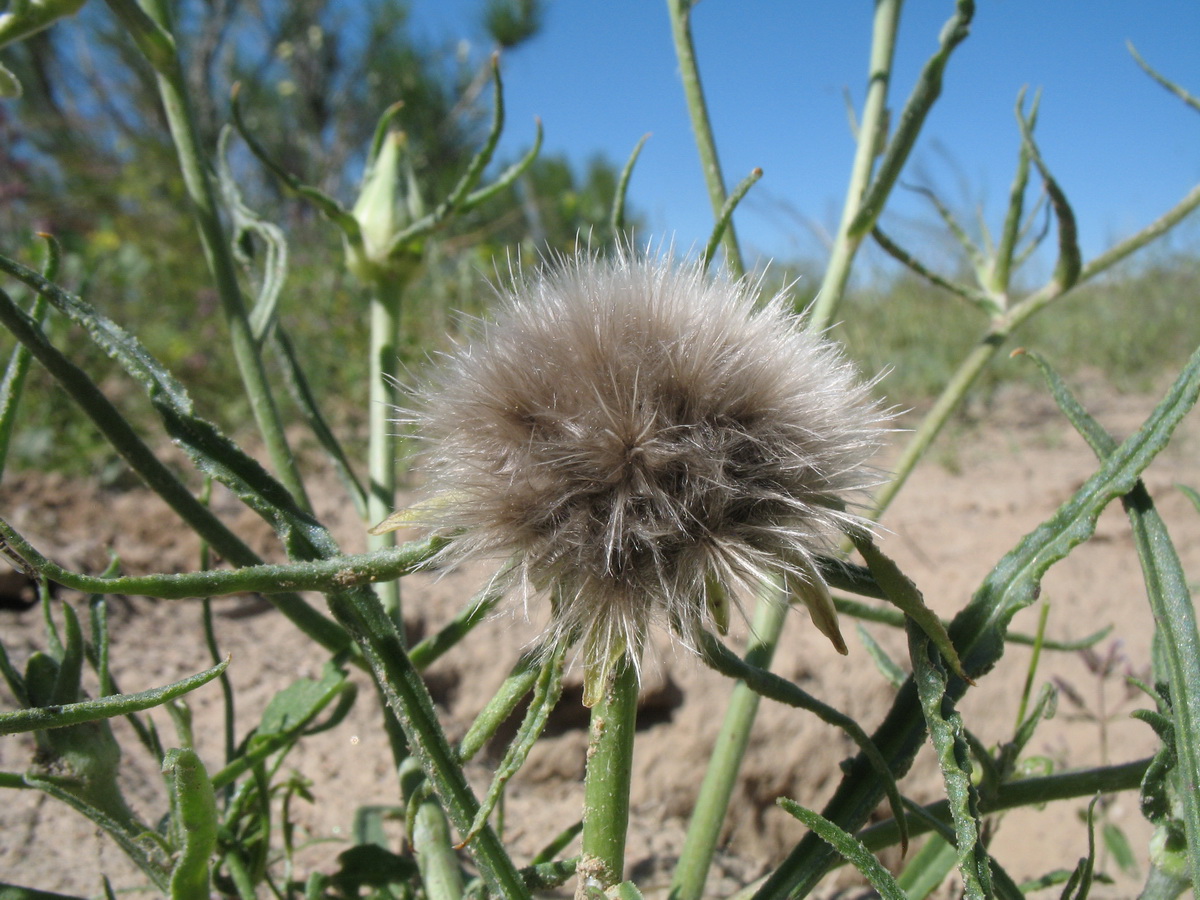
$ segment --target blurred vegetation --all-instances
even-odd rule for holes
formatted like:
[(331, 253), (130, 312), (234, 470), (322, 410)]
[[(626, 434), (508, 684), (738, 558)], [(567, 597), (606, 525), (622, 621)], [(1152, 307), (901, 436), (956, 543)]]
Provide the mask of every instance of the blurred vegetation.
[[(1200, 297), (1200, 271), (1194, 251), (1150, 254), (1078, 289), (1017, 331), (1008, 348), (1029, 347), (1052, 361), (1062, 374), (1099, 372), (1117, 390), (1133, 392), (1160, 388), (1163, 377), (1183, 366), (1200, 334), (1200, 304), (1185, 299)], [(978, 310), (907, 272), (882, 279), (849, 294), (845, 318), (833, 331), (867, 375), (886, 372), (879, 388), (895, 405), (919, 407), (939, 392), (960, 362), (964, 352), (983, 332), (987, 321)], [(1021, 382), (1041, 391), (1043, 383), (1034, 367), (1002, 360), (986, 371), (976, 389), (978, 400), (986, 401), (1001, 383)]]
[[(112, 318), (135, 331), (153, 352), (186, 382), (206, 414), (231, 430), (249, 417), (192, 219), (179, 213), (188, 202), (163, 118), (153, 76), (124, 30), (99, 6), (87, 5), (79, 15), (6, 50), (5, 62), (24, 84), (24, 96), (0, 109), (0, 244), (12, 255), (36, 259), (37, 231), (50, 232), (64, 245), (65, 282)], [(229, 92), (238, 83), (247, 124), (274, 159), (305, 182), (352, 204), (378, 114), (398, 100), (404, 102), (399, 121), (424, 190), (430, 198), (446, 195), (475, 151), (492, 114), (487, 53), (426, 45), (412, 35), (405, 3), (390, 0), (349, 5), (320, 0), (265, 2), (175, 0), (172, 10), (182, 32), (194, 34), (186, 64), (205, 145), (215, 146), (219, 129), (229, 118)], [(580, 238), (601, 249), (614, 241), (608, 219), (619, 170), (599, 156), (579, 170), (562, 157), (543, 156), (505, 193), (455, 221), (427, 247), (425, 270), (407, 295), (405, 363), (419, 360), (455, 326), (455, 313), (479, 314), (489, 302), (485, 279), (507, 268), (510, 253), (529, 263), (548, 252), (570, 250)], [(282, 193), (278, 185), (236, 140), (230, 161), (248, 205), (287, 233), (291, 267), (279, 308), (320, 399), (352, 434), (365, 406), (367, 359), (327, 353), (328, 345), (366, 347), (367, 301), (347, 272), (338, 234), (307, 205)], [(36, 427), (16, 437), (13, 461), (90, 472), (107, 452), (43, 376), (35, 372), (27, 398)], [(537, 35), (542, 5), (524, 0), (496, 0), (481, 7), (481, 31), (509, 54)], [(137, 391), (124, 392), (118, 370), (82, 336), (64, 332), (59, 344), (122, 401), (140, 403)], [(143, 426), (153, 419), (135, 406), (129, 413)], [(509, 123), (512, 129), (524, 128), (532, 142), (533, 123)]]
[[(132, 331), (189, 386), (205, 414), (231, 430), (250, 419), (191, 219), (178, 213), (188, 203), (158, 103), (153, 76), (123, 30), (99, 6), (87, 5), (79, 15), (13, 47), (4, 60), (25, 85), (25, 97), (0, 108), (0, 244), (10, 253), (34, 260), (37, 230), (55, 234), (67, 251), (64, 282)], [(351, 203), (377, 114), (401, 98), (401, 121), (425, 189), (434, 197), (450, 189), (478, 142), (491, 114), (486, 62), (460, 47), (429, 47), (412, 35), (404, 2), (378, 0), (349, 7), (324, 0), (273, 2), (175, 0), (176, 20), (197, 24), (186, 71), (205, 107), (197, 111), (207, 144), (215, 145), (233, 83), (240, 83), (247, 123), (273, 157), (309, 184)], [(427, 248), (427, 266), (407, 297), (404, 363), (413, 367), (461, 328), (461, 317), (482, 314), (493, 296), (487, 281), (505, 277), (511, 254), (525, 264), (584, 240), (601, 250), (615, 241), (608, 218), (618, 178), (617, 165), (597, 156), (580, 170), (564, 158), (543, 155), (512, 189), (456, 221)], [(1200, 295), (1200, 274), (1193, 254), (1179, 252), (1128, 265), (1044, 312), (1035, 328), (1012, 342), (1039, 350), (1065, 372), (1098, 369), (1120, 390), (1142, 390), (1183, 363), (1200, 328), (1200, 306), (1177, 299)], [(286, 195), (236, 141), (232, 163), (247, 201), (258, 213), (284, 227), (290, 243), (290, 269), (280, 314), (307, 365), (317, 397), (346, 434), (359, 435), (364, 418), (367, 359), (328, 353), (328, 346), (366, 347), (366, 298), (344, 269), (341, 240), (309, 206)], [(833, 331), (867, 375), (886, 371), (879, 390), (899, 407), (919, 407), (941, 388), (986, 324), (981, 314), (940, 289), (891, 267), (852, 290), (842, 322)], [(14, 441), (14, 462), (91, 474), (121, 471), (104, 445), (35, 367), (27, 397), (31, 414)], [(512, 54), (538, 34), (542, 6), (529, 0), (493, 0), (480, 6), (480, 27), (496, 48)], [(141, 426), (154, 421), (142, 398), (89, 340), (53, 323), (61, 346), (99, 380)], [(1038, 379), (1034, 367), (1002, 364), (991, 368), (978, 388), (984, 400), (1002, 379)], [(818, 278), (807, 276), (793, 286), (800, 307), (810, 303)], [(788, 273), (820, 271), (817, 262), (773, 267), (768, 281)], [(627, 217), (635, 233), (643, 223), (636, 210)]]

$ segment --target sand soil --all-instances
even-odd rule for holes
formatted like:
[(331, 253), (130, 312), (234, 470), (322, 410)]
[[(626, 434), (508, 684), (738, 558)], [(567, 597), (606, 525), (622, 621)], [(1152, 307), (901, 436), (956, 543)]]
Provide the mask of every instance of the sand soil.
[[(1091, 454), (1044, 397), (1023, 392), (999, 399), (986, 424), (946, 435), (888, 514), (881, 544), (946, 617), (962, 607), (994, 563), (1074, 492), (1097, 467)], [(1027, 751), (1032, 764), (1062, 769), (1141, 759), (1155, 750), (1151, 729), (1127, 715), (1147, 701), (1126, 687), (1126, 674), (1147, 675), (1152, 623), (1127, 523), (1118, 505), (1103, 515), (1094, 539), (1052, 570), (1042, 586), (1051, 638), (1076, 638), (1111, 624), (1115, 631), (1096, 648), (1107, 668), (1077, 652), (1044, 654), (1035, 682), (1060, 686), (1057, 717), (1043, 724)], [(628, 872), (649, 892), (666, 886), (732, 685), (661, 641), (646, 676), (636, 754)], [(111, 490), (86, 482), (14, 471), (0, 488), (0, 512), (49, 556), (74, 569), (99, 573), (115, 551), (129, 574), (195, 568), (198, 545), (155, 498), (141, 489)], [(839, 780), (838, 763), (854, 751), (846, 736), (806, 714), (763, 702), (708, 890), (723, 896), (770, 871), (805, 831), (774, 804), (782, 795), (818, 809)], [(285, 763), (310, 780), (314, 801), (293, 806), (305, 848), (297, 857), (297, 875), (331, 864), (361, 807), (396, 802), (387, 746), (373, 713), (374, 698), (364, 684), (356, 708), (341, 725), (308, 740)], [(87, 820), (34, 791), (8, 791), (0, 808), (0, 881), (83, 895), (97, 895), (103, 872), (117, 889), (144, 886), (143, 879)], [(504, 834), (521, 863), (579, 816), (586, 722), (576, 678), (526, 766), (508, 786)], [(319, 675), (323, 654), (259, 598), (243, 596), (216, 601), (217, 639), (230, 655), (240, 736), (253, 727), (270, 696), (298, 677)], [(201, 638), (199, 604), (126, 597), (112, 603), (113, 671), (124, 691), (142, 690), (186, 676), (210, 664)], [(849, 658), (838, 657), (800, 612), (789, 619), (773, 668), (872, 729), (893, 695), (848, 622)], [(428, 671), (431, 688), (450, 738), (459, 738), (536, 631), (519, 610), (494, 617)], [(1081, 799), (1009, 814), (998, 823), (992, 852), (1020, 880), (1073, 865), (1088, 850)], [(1200, 423), (1194, 413), (1145, 476), (1190, 574), (1200, 573), (1200, 517), (1175, 484), (1200, 485)], [(1028, 647), (1012, 646), (1001, 664), (970, 693), (961, 707), (967, 727), (992, 746), (1011, 737), (1030, 657)], [(486, 573), (466, 571), (404, 583), (406, 619), (413, 637), (433, 631), (467, 604)], [(129, 799), (148, 822), (165, 809), (161, 777), (124, 722), (116, 722)], [(221, 692), (215, 683), (190, 695), (197, 748), (212, 769), (221, 765)], [(1154, 397), (1116, 396), (1098, 387), (1083, 393), (1092, 411), (1119, 437), (1135, 429), (1154, 405)], [(0, 610), (0, 634), (17, 668), (44, 640), (39, 610)], [(1133, 792), (1114, 796), (1103, 809), (1104, 820), (1126, 833), (1144, 875), (1149, 831)], [(331, 478), (316, 504), (348, 552), (362, 549), (361, 527)], [(278, 557), (272, 537), (229, 496), (217, 496), (217, 511), (262, 553)], [(916, 799), (936, 799), (940, 776), (926, 750), (901, 788)], [(0, 739), (0, 769), (17, 773), (30, 765), (33, 746), (27, 735)], [(1140, 883), (1106, 858), (1102, 865), (1117, 881), (1094, 890), (1093, 897), (1133, 897)], [(846, 871), (832, 878), (821, 896), (861, 896), (860, 881)], [(904, 660), (902, 635), (881, 625), (865, 627), (897, 660)], [(472, 763), (471, 775), (482, 792), (495, 756)], [(1018, 615), (1014, 630), (1035, 631), (1037, 608)], [(163, 736), (174, 734), (170, 720), (158, 710), (152, 717)], [(58, 600), (79, 604), (83, 598), (64, 590)]]

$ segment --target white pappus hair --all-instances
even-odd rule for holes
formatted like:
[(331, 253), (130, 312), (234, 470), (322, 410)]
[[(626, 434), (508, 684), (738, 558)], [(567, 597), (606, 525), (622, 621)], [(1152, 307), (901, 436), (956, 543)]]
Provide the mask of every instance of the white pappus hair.
[(606, 259), (590, 253), (541, 268), (502, 294), (493, 319), (480, 324), (476, 338), (448, 355), (418, 391), (411, 417), (428, 449), (421, 467), (437, 501), (426, 506), (425, 523), (454, 533), (439, 561), (450, 564), (486, 557), (512, 561), (498, 578), (505, 590), (548, 595), (554, 604), (547, 646), (581, 637), (588, 665), (628, 646), (636, 659), (651, 621), (663, 623), (690, 647), (695, 629), (711, 624), (715, 590), (735, 598), (767, 578), (784, 574), (811, 583), (814, 557), (849, 525), (862, 525), (844, 503), (878, 480), (865, 463), (878, 446), (887, 417), (834, 343), (804, 331), (783, 293), (759, 306), (756, 282), (708, 277), (700, 266), (623, 250)]

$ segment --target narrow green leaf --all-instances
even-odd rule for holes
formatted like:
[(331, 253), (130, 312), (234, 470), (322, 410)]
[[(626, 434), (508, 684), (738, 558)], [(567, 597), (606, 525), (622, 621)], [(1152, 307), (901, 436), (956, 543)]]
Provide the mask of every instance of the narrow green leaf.
[[(834, 605), (840, 615), (900, 628), (905, 627), (906, 617), (899, 610), (867, 604), (845, 598), (834, 597)], [(1042, 639), (1040, 643), (1041, 649), (1073, 653), (1097, 645), (1112, 633), (1114, 626), (1109, 625), (1097, 631), (1078, 639), (1064, 640)], [(1010, 643), (1031, 646), (1039, 643), (1038, 635), (1032, 635), (1016, 632), (1005, 632), (1005, 642)]]
[(66, 727), (121, 715), (158, 706), (198, 688), (219, 675), (229, 665), (227, 660), (198, 674), (162, 687), (132, 694), (119, 694), (92, 700), (50, 707), (33, 707), (0, 714), (0, 734), (10, 734), (45, 729)]
[(898, 123), (877, 168), (876, 174), (859, 206), (859, 210), (848, 230), (854, 236), (865, 235), (875, 225), (916, 141), (927, 116), (941, 93), (945, 69), (955, 48), (967, 38), (976, 7), (972, 0), (957, 0), (954, 13), (941, 29), (938, 48), (926, 62), (900, 114)]
[(1200, 112), (1200, 99), (1190, 93), (1179, 85), (1162, 75), (1145, 61), (1138, 52), (1132, 42), (1126, 41), (1127, 48), (1139, 66), (1153, 79), (1163, 87), (1176, 96), (1194, 110)]
[(919, 185), (900, 184), (927, 199), (950, 234), (960, 246), (971, 265), (977, 280), (980, 284), (986, 284), (989, 261), (987, 255), (974, 241), (953, 212), (937, 195), (932, 189)]
[(1, 640), (0, 642), (0, 671), (8, 687), (20, 705), (28, 706), (30, 702), (24, 679), (12, 664), (11, 660)]
[(460, 743), (457, 756), (464, 762), (472, 758), (491, 738), (503, 722), (513, 713), (520, 701), (532, 688), (540, 673), (536, 655), (527, 653), (518, 660), (512, 671), (473, 722)]
[[(275, 695), (264, 712), (260, 724), (240, 754), (211, 777), (214, 788), (221, 789), (233, 784), (239, 777), (282, 749), (289, 747), (303, 734), (314, 734), (334, 726), (349, 712), (356, 695), (356, 685), (347, 681), (344, 673), (331, 662), (326, 664), (321, 681), (301, 678)], [(335, 699), (339, 700), (338, 705), (327, 720), (315, 726), (311, 722)]]
[(897, 884), (909, 900), (923, 900), (943, 882), (957, 864), (958, 856), (956, 847), (938, 834), (934, 834), (907, 863), (897, 879)]
[(947, 279), (929, 268), (877, 226), (871, 230), (871, 236), (884, 251), (918, 275), (933, 284), (973, 304), (990, 316), (997, 315), (1002, 311), (995, 299), (986, 293)]
[(10, 69), (0, 63), (0, 99), (18, 99), (22, 96), (23, 90), (20, 81)]
[(80, 697), (83, 664), (85, 658), (82, 631), (76, 614), (70, 604), (63, 603), (62, 608), (64, 619), (64, 651), (59, 663), (58, 675), (48, 706), (61, 706), (73, 703)]
[(894, 775), (885, 758), (873, 741), (855, 720), (831, 706), (818, 700), (791, 682), (766, 670), (751, 665), (740, 658), (709, 633), (701, 632), (699, 649), (705, 662), (721, 673), (741, 680), (753, 691), (763, 696), (813, 713), (823, 721), (841, 729), (856, 742), (869, 765), (876, 784), (887, 797), (898, 825), (901, 846), (906, 849), (908, 838), (903, 803)]
[(1033, 688), (1039, 664), (1050, 607), (1049, 602), (1043, 602), (1039, 612), (1037, 630), (1035, 636), (1035, 640), (1026, 673), (1017, 714), (1018, 728), (1025, 717), (1026, 711)]
[(433, 218), (437, 222), (446, 221), (453, 212), (462, 205), (467, 196), (479, 182), (497, 147), (503, 130), (505, 111), (502, 82), (499, 63), (499, 54), (493, 53), (491, 60), (493, 87), (493, 115), (489, 132), (482, 145), (470, 161), (458, 183), (435, 213)]
[(114, 840), (130, 860), (164, 893), (168, 893), (168, 860), (155, 841), (144, 839), (146, 835), (131, 832), (129, 828), (72, 791), (64, 789), (52, 779), (28, 774), (24, 777), (26, 784), (41, 791), (81, 813)]
[(1058, 227), (1058, 256), (1053, 278), (1060, 293), (1071, 288), (1078, 282), (1082, 269), (1082, 257), (1078, 243), (1078, 231), (1075, 216), (1067, 197), (1043, 160), (1033, 136), (1032, 122), (1018, 109), (1017, 116), (1022, 135), (1023, 143), (1043, 180)]
[[(1030, 168), (1029, 148), (1022, 142), (1012, 183), (1009, 192), (1009, 200), (1002, 229), (1000, 242), (995, 251), (993, 264), (985, 285), (992, 291), (1003, 296), (1008, 293), (1012, 274), (1019, 263), (1018, 254), (1025, 195), (1028, 184)], [(1028, 122), (1030, 133), (1035, 129), (1040, 102), (1040, 90), (1034, 96)], [(1016, 109), (1019, 117), (1024, 105), (1025, 90), (1023, 86), (1018, 94)]]
[(326, 663), (319, 680), (300, 678), (273, 696), (264, 711), (255, 735), (256, 739), (269, 739), (281, 734), (296, 733), (309, 724), (347, 686), (346, 673), (332, 663)]
[(1004, 749), (1006, 757), (1014, 763), (1031, 739), (1037, 726), (1041, 721), (1053, 718), (1057, 707), (1057, 692), (1052, 684), (1045, 684), (1040, 691), (1033, 708), (1018, 726), (1012, 740)]
[(582, 821), (578, 821), (561, 832), (536, 854), (531, 861), (534, 866), (550, 862), (577, 837), (582, 830), (583, 825)]
[(914, 624), (909, 626), (910, 654), (914, 670), (913, 675), (932, 742), (937, 754), (955, 827), (956, 844), (960, 869), (963, 878), (965, 897), (969, 900), (984, 900), (992, 895), (991, 875), (986, 851), (981, 842), (981, 826), (977, 794), (971, 781), (971, 763), (960, 714), (953, 708), (953, 700), (947, 697), (947, 677), (938, 660), (931, 658), (932, 640)]
[(707, 269), (719, 245), (730, 225), (734, 211), (751, 187), (763, 177), (763, 170), (756, 167), (743, 179), (736, 186), (726, 199), (718, 213), (711, 233), (701, 258), (702, 268)]
[(498, 195), (511, 186), (532, 164), (538, 158), (544, 137), (541, 119), (535, 118), (535, 134), (534, 141), (529, 150), (518, 160), (500, 173), (498, 177), (489, 184), (474, 191), (463, 201), (458, 211), (465, 212)]
[(366, 514), (366, 492), (354, 471), (348, 456), (320, 409), (287, 330), (277, 325), (269, 334), (268, 343), (279, 363), (288, 392), (304, 417), (310, 429), (334, 466), (358, 513), (365, 518)]
[(176, 841), (175, 859), (170, 878), (170, 900), (209, 900), (210, 863), (217, 844), (218, 818), (213, 786), (198, 755), (191, 749), (173, 749), (167, 752), (163, 767), (172, 806), (172, 831)]
[(59, 19), (73, 15), (82, 7), (84, 0), (39, 0), (39, 2), (15, 3), (9, 4), (11, 8), (0, 14), (0, 47), (25, 39), (50, 26)]
[(234, 85), (230, 107), (234, 126), (252, 152), (266, 168), (290, 190), (310, 203), (323, 215), (341, 229), (348, 241), (361, 245), (362, 237), (358, 222), (352, 214), (335, 199), (312, 187), (304, 184), (270, 157), (263, 146), (250, 132), (243, 119), (240, 101), (240, 85)]
[[(949, 848), (951, 855), (948, 867), (942, 873), (942, 877), (952, 869), (958, 854), (954, 846), (955, 832), (952, 826), (943, 819), (931, 813), (934, 807), (922, 807), (910, 802), (906, 802), (906, 807), (913, 817), (913, 826), (918, 827), (922, 824), (926, 825), (936, 836), (940, 837), (943, 845)], [(986, 858), (991, 871), (995, 896), (1003, 900), (1025, 900), (1024, 894), (1015, 882), (989, 853)], [(936, 808), (948, 817), (948, 805), (937, 804)], [(930, 883), (938, 872), (933, 871), (925, 882)], [(928, 889), (933, 890), (936, 884)]]
[(1086, 819), (1088, 838), (1088, 853), (1086, 857), (1081, 858), (1060, 896), (1062, 900), (1086, 900), (1090, 892), (1094, 876), (1095, 854), (1094, 811), (1098, 798), (1094, 798), (1088, 807)]
[(648, 132), (639, 139), (627, 160), (619, 176), (614, 195), (610, 219), (610, 227), (615, 238), (621, 239), (625, 226), (624, 218), (626, 197), (633, 170), (642, 150), (650, 136)]
[[(16, 427), (18, 409), (32, 357), (28, 347), (19, 342), (14, 349), (0, 384), (0, 476), (3, 473), (12, 436)], [(29, 313), (29, 317), (40, 326), (44, 322), (48, 306), (46, 299), (38, 294)]]
[(445, 539), (431, 538), (371, 553), (276, 565), (250, 565), (234, 570), (204, 570), (190, 573), (137, 576), (90, 576), (65, 570), (44, 557), (5, 521), (0, 518), (0, 538), (39, 574), (52, 581), (83, 592), (138, 595), (170, 599), (195, 598), (252, 592), (270, 596), (302, 590), (327, 592), (397, 578), (422, 568), (443, 545)]
[(502, 594), (494, 590), (485, 589), (483, 593), (472, 598), (458, 615), (437, 632), (425, 638), (409, 651), (414, 665), (422, 671), (456, 645), (480, 623), (486, 619), (488, 615), (502, 599)]
[[(1000, 785), (992, 794), (980, 798), (980, 811), (985, 814), (1031, 805), (1134, 789), (1147, 777), (1154, 761), (1151, 757), (1123, 764), (1020, 779)], [(923, 808), (923, 814), (917, 816), (910, 806), (909, 824), (914, 835), (925, 833), (932, 829), (924, 822), (950, 822), (949, 803), (942, 799)], [(889, 820), (865, 829), (857, 835), (869, 849), (875, 850), (898, 843), (898, 830), (894, 822)], [(953, 831), (947, 831), (948, 836), (953, 838)]]
[(781, 798), (776, 802), (788, 813), (798, 819), (825, 841), (858, 870), (878, 893), (883, 900), (908, 900), (889, 872), (882, 865), (862, 844), (835, 824), (814, 811), (809, 810), (786, 798)]
[(1200, 493), (1188, 486), (1181, 484), (1177, 486), (1192, 503), (1198, 513), (1200, 511)]
[(643, 895), (636, 885), (631, 881), (624, 881), (610, 888), (603, 895), (611, 900), (644, 900)]
[(1122, 829), (1113, 822), (1105, 822), (1102, 828), (1102, 837), (1105, 845), (1113, 860), (1123, 873), (1132, 878), (1136, 878), (1140, 874), (1137, 859), (1127, 837)]
[(922, 595), (915, 585), (890, 558), (878, 549), (869, 533), (856, 530), (850, 535), (854, 545), (870, 569), (876, 580), (888, 595), (887, 599), (896, 606), (922, 630), (947, 661), (956, 675), (970, 683), (971, 679), (965, 673), (957, 652), (943, 623), (925, 603)]
[(85, 898), (52, 892), (0, 882), (0, 900), (85, 900)]
[(861, 624), (856, 624), (857, 633), (860, 640), (876, 665), (877, 669), (892, 686), (898, 689), (907, 679), (908, 675), (886, 652)]
[[(1180, 798), (1189, 847), (1200, 848), (1200, 768), (1200, 634), (1197, 630), (1196, 615), (1185, 574), (1166, 527), (1143, 483), (1138, 479), (1131, 485), (1122, 501), (1130, 520), (1147, 590), (1147, 595), (1157, 628), (1156, 646), (1165, 656), (1170, 682), (1170, 701), (1180, 776), (1184, 786)], [(1102, 461), (1111, 460), (1118, 450), (1116, 441), (1083, 409), (1064, 383), (1044, 360), (1036, 354), (1028, 354), (1041, 369), (1059, 406)], [(1200, 885), (1200, 852), (1194, 852), (1190, 855), (1192, 882)]]
[(468, 835), (464, 837), (464, 842), (469, 841), (479, 829), (484, 826), (501, 797), (506, 784), (525, 762), (530, 751), (540, 737), (551, 713), (561, 697), (563, 673), (567, 648), (563, 646), (556, 649), (543, 663), (535, 685), (531, 702), (519, 729), (493, 776), (493, 780), (481, 804)]

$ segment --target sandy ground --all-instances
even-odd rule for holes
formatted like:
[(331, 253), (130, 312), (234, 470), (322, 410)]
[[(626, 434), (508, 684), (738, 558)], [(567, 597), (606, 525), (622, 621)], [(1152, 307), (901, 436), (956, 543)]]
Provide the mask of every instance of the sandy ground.
[[(1090, 453), (1044, 397), (1022, 393), (1000, 398), (983, 427), (947, 435), (886, 517), (883, 544), (942, 615), (954, 614), (1001, 556), (1072, 494), (1096, 467)], [(1063, 697), (1056, 719), (1044, 724), (1027, 751), (1060, 769), (1136, 759), (1153, 752), (1152, 732), (1127, 714), (1145, 702), (1127, 692), (1124, 673), (1145, 674), (1152, 626), (1126, 521), (1118, 507), (1105, 512), (1094, 540), (1051, 571), (1044, 584), (1050, 637), (1077, 637), (1112, 623), (1116, 638), (1098, 649), (1116, 655), (1115, 675), (1101, 679), (1078, 653), (1045, 655), (1036, 680), (1065, 682), (1092, 711), (1102, 707), (1111, 720), (1100, 725)], [(648, 669), (636, 755), (628, 872), (648, 890), (665, 887), (731, 686), (687, 654), (662, 645)], [(848, 738), (811, 717), (763, 702), (709, 889), (725, 895), (771, 869), (805, 831), (773, 803), (781, 795), (818, 809), (838, 781), (838, 762), (853, 751)], [(99, 572), (114, 549), (129, 573), (193, 569), (197, 546), (155, 499), (140, 490), (112, 491), (59, 478), (11, 472), (0, 492), (0, 511), (43, 550), (72, 568)], [(0, 808), (0, 881), (95, 896), (102, 871), (119, 890), (145, 883), (87, 821), (32, 791), (11, 791)], [(396, 801), (387, 747), (372, 715), (373, 697), (365, 689), (347, 721), (305, 743), (286, 763), (312, 780), (314, 801), (295, 810), (305, 836), (344, 839), (358, 807)], [(509, 785), (505, 836), (521, 862), (579, 816), (586, 722), (575, 683), (527, 765)], [(257, 599), (243, 596), (217, 602), (218, 641), (231, 656), (240, 734), (250, 730), (271, 695), (299, 676), (317, 676), (323, 655)], [(208, 665), (199, 630), (199, 606), (189, 601), (157, 602), (135, 597), (114, 601), (112, 666), (124, 691), (141, 690), (185, 676)], [(774, 670), (873, 728), (892, 696), (848, 623), (849, 658), (838, 657), (800, 613), (789, 618)], [(534, 632), (517, 612), (490, 620), (430, 670), (430, 682), (449, 736), (459, 738)], [(993, 853), (1018, 880), (1072, 865), (1087, 851), (1082, 799), (1010, 814), (999, 823)], [(1200, 423), (1194, 413), (1145, 477), (1190, 573), (1200, 572), (1200, 518), (1174, 484), (1199, 484)], [(993, 745), (1011, 736), (1030, 651), (1012, 646), (1002, 665), (971, 692), (962, 707), (966, 724), (985, 742)], [(435, 630), (471, 598), (482, 573), (462, 572), (405, 584), (406, 617), (414, 636)], [(131, 801), (148, 822), (162, 814), (161, 777), (122, 721), (113, 726), (126, 742), (125, 781)], [(1096, 387), (1083, 393), (1094, 413), (1117, 435), (1128, 434), (1153, 407), (1154, 397), (1114, 396)], [(221, 764), (220, 692), (215, 683), (191, 695), (198, 749), (212, 769)], [(3, 640), (18, 667), (43, 640), (38, 611), (0, 611)], [(1127, 834), (1144, 871), (1149, 828), (1139, 815), (1135, 793), (1114, 797), (1104, 815)], [(318, 499), (319, 513), (351, 551), (362, 549), (361, 529), (332, 483)], [(263, 553), (274, 553), (270, 536), (228, 496), (216, 497), (217, 510)], [(939, 777), (926, 750), (901, 789), (920, 800), (937, 797)], [(0, 739), (0, 769), (19, 772), (30, 763), (31, 740), (18, 736)], [(326, 865), (343, 846), (325, 841), (299, 854), (298, 874)], [(1093, 897), (1135, 897), (1139, 882), (1107, 862), (1116, 884), (1098, 887)], [(859, 896), (856, 877), (844, 872), (832, 878), (822, 896)], [(870, 634), (902, 660), (902, 635), (872, 624)], [(1017, 630), (1034, 631), (1037, 613), (1027, 610), (1014, 622)], [(469, 773), (481, 792), (489, 774), (482, 760)], [(164, 736), (173, 732), (165, 714), (153, 715)]]

